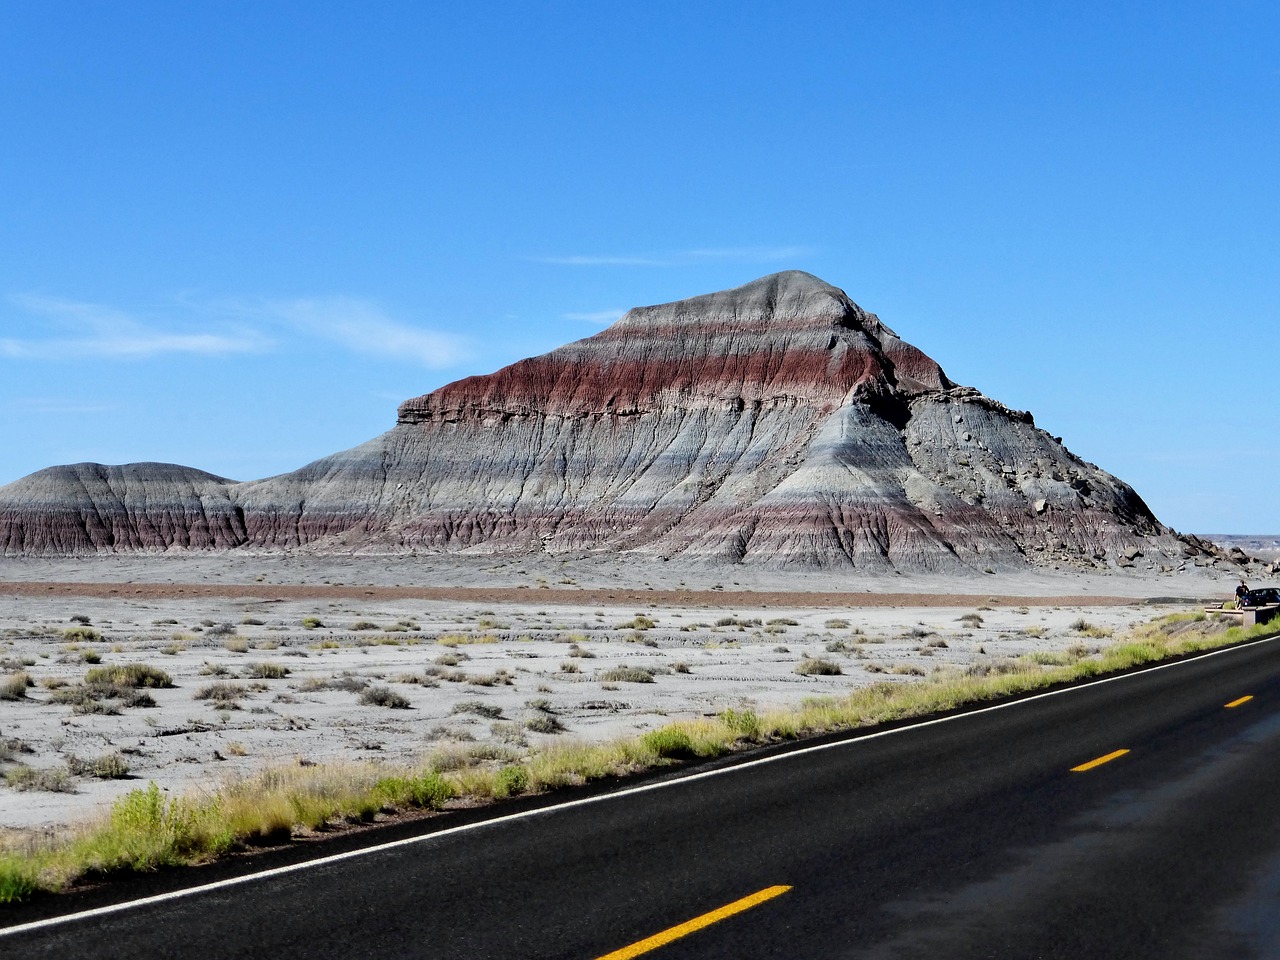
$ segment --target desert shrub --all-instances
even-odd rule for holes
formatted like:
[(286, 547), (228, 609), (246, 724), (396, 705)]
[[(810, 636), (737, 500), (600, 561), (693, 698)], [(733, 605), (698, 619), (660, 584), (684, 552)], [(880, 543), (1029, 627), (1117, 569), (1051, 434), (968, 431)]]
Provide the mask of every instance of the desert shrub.
[(323, 621), (319, 618), (314, 616), (303, 617), (300, 624), (306, 629), (315, 629), (323, 627), (324, 625)]
[(245, 676), (256, 679), (282, 679), (290, 674), (290, 669), (280, 664), (268, 662), (249, 663), (245, 669)]
[(770, 619), (766, 623), (767, 626), (798, 626), (799, 622), (793, 618), (783, 617)]
[(94, 642), (101, 641), (102, 636), (99, 630), (86, 626), (79, 626), (64, 630), (62, 635), (64, 640), (70, 642)]
[(676, 661), (671, 664), (671, 669), (674, 673), (687, 674), (691, 673), (691, 669), (688, 663), (681, 661)]
[(735, 626), (744, 628), (762, 626), (762, 622), (759, 618), (753, 619), (740, 619), (733, 616), (727, 616), (716, 619), (715, 626), (720, 627), (724, 627)]
[(497, 798), (504, 798), (517, 795), (526, 791), (529, 786), (529, 773), (523, 766), (507, 766), (500, 769), (494, 778), (493, 791), (493, 796)]
[(596, 654), (589, 650), (581, 647), (575, 643), (571, 643), (566, 654), (570, 657), (579, 658), (595, 658)]
[(657, 625), (655, 621), (646, 615), (640, 614), (636, 614), (632, 620), (618, 625), (617, 629), (621, 630), (630, 629), (641, 631), (651, 629)]
[(172, 679), (167, 672), (146, 664), (129, 664), (120, 666), (96, 667), (86, 671), (85, 683), (91, 685), (115, 686), (137, 688), (166, 688), (173, 687)]
[(848, 620), (837, 618), (833, 618), (825, 621), (824, 626), (827, 629), (847, 629), (850, 625)]
[(35, 752), (34, 748), (24, 741), (14, 738), (0, 739), (0, 762), (6, 762), (11, 761), (19, 754), (30, 754)]
[(795, 668), (794, 673), (806, 676), (823, 676), (842, 675), (842, 670), (839, 665), (831, 661), (823, 659), (806, 657)]
[(208, 636), (228, 636), (235, 633), (235, 626), (229, 622), (223, 622), (210, 625), (206, 624), (207, 632)]
[(372, 705), (381, 706), (393, 709), (410, 709), (410, 702), (405, 696), (384, 686), (370, 686), (359, 694), (358, 703), (362, 705)]
[(576, 674), (581, 672), (580, 666), (576, 663), (572, 661), (568, 661), (560, 663), (560, 671), (564, 673)]
[(235, 635), (228, 637), (223, 644), (224, 648), (230, 652), (237, 653), (247, 653), (249, 649), (249, 643), (247, 639), (241, 636)]
[(27, 690), (33, 683), (29, 674), (24, 671), (20, 671), (0, 678), (0, 700), (17, 700), (26, 698)]
[(450, 712), (455, 714), (468, 713), (490, 719), (496, 719), (502, 716), (501, 707), (478, 700), (464, 700), (454, 704)]
[(97, 651), (92, 649), (85, 649), (80, 651), (80, 657), (82, 662), (89, 664), (97, 664), (101, 662), (102, 658), (101, 654)]
[(981, 625), (985, 621), (979, 613), (973, 612), (963, 614), (957, 618), (957, 622), (961, 622), (971, 627), (976, 627)]
[(911, 664), (897, 664), (892, 668), (892, 673), (896, 675), (915, 676), (925, 676), (925, 671), (919, 667)]
[(122, 779), (127, 777), (129, 773), (129, 766), (124, 757), (118, 752), (112, 752), (91, 760), (84, 760), (74, 757), (70, 757), (67, 764), (69, 771), (73, 774), (81, 776), (90, 776), (100, 779)]
[(351, 625), (350, 629), (354, 631), (372, 631), (381, 630), (380, 625), (374, 622), (366, 620), (358, 620)]
[(70, 772), (67, 768), (51, 768), (45, 769), (35, 768), (25, 764), (19, 764), (5, 772), (5, 781), (12, 789), (20, 791), (60, 792), (67, 793), (76, 792)]
[(654, 683), (654, 674), (651, 669), (623, 665), (599, 672), (596, 676), (600, 681), (610, 683), (622, 682), (641, 683)]
[(565, 728), (558, 718), (550, 714), (539, 712), (528, 718), (524, 721), (525, 728), (535, 733), (548, 734), (554, 734), (562, 732)]
[(667, 727), (647, 732), (640, 737), (642, 747), (662, 758), (682, 759), (696, 756), (692, 740), (686, 731), (671, 727)]
[(91, 623), (91, 619), (88, 615), (80, 614), (73, 614), (68, 619), (72, 622), (87, 626)]
[(246, 696), (248, 692), (244, 685), (222, 681), (218, 681), (200, 688), (193, 696), (197, 700), (210, 700), (221, 709), (237, 709), (239, 700)]
[(252, 626), (260, 626), (264, 625), (264, 620), (251, 616), (245, 616), (240, 621), (241, 625)]

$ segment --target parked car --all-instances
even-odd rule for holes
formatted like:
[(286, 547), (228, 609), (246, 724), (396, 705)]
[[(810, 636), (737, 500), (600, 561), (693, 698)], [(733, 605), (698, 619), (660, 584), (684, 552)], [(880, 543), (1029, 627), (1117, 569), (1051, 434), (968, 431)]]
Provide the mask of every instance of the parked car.
[(1276, 604), (1280, 604), (1280, 588), (1267, 587), (1249, 590), (1241, 597), (1238, 604), (1239, 608), (1250, 608)]

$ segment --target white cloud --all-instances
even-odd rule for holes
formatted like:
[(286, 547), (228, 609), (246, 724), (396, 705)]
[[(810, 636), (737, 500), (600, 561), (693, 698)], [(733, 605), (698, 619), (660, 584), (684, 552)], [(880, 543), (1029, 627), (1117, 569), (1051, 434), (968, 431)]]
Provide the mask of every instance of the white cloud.
[[(22, 324), (35, 336), (0, 338), (0, 355), (14, 359), (54, 360), (91, 358), (112, 359), (144, 359), (174, 353), (218, 356), (263, 351), (270, 347), (271, 341), (256, 331), (238, 326), (227, 326), (217, 331), (182, 332), (145, 323), (129, 314), (106, 306), (51, 297), (15, 295), (7, 299), (31, 319)], [(51, 326), (59, 329), (52, 335), (42, 336)]]
[(607, 325), (616, 322), (626, 311), (622, 309), (607, 310), (584, 312), (571, 312), (563, 314), (564, 319)]
[(412, 362), (436, 369), (454, 366), (470, 358), (471, 352), (467, 339), (454, 334), (429, 330), (399, 322), (389, 317), (377, 304), (345, 296), (264, 301), (257, 309), (263, 316), (284, 321), (299, 331), (337, 344), (354, 352)]
[(726, 248), (700, 248), (656, 254), (629, 255), (587, 254), (535, 257), (529, 259), (547, 264), (574, 266), (642, 266), (671, 267), (713, 260), (734, 260), (746, 262), (768, 262), (791, 261), (811, 255), (815, 250), (809, 247), (793, 245), (789, 246), (738, 247)]

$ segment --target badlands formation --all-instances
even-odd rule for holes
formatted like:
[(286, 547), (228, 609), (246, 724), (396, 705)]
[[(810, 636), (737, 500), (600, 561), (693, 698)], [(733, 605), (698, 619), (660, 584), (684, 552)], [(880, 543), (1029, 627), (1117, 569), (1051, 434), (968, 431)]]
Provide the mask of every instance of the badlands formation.
[(1233, 562), (1219, 547), (1162, 526), (1130, 486), (1075, 456), (1023, 413), (949, 380), (938, 364), (851, 301), (844, 292), (808, 274), (790, 270), (720, 293), (630, 311), (608, 330), (485, 376), (469, 377), (402, 404), (394, 428), (377, 438), (277, 477), (238, 483), (184, 466), (152, 464), (54, 466), (0, 488), (0, 552), (10, 557), (243, 548), (319, 555), (416, 553), (678, 561), (682, 565), (872, 574), (979, 574), (985, 571), (1130, 568), (1151, 574)]

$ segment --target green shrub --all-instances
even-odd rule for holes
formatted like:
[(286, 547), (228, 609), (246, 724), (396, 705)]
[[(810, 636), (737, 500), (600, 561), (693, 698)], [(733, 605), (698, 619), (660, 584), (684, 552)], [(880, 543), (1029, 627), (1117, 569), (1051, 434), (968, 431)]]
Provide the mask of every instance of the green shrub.
[(314, 629), (323, 627), (324, 623), (318, 617), (312, 616), (302, 618), (301, 625), (306, 629)]
[(727, 709), (718, 715), (720, 722), (740, 736), (752, 741), (760, 735), (761, 727), (761, 721), (758, 715), (750, 710), (739, 711), (732, 709)]
[(529, 772), (522, 766), (506, 766), (499, 770), (494, 779), (493, 796), (500, 799), (524, 793), (529, 788)]
[(456, 794), (453, 786), (438, 773), (428, 772), (418, 776), (401, 777), (397, 776), (387, 777), (378, 781), (374, 788), (390, 802), (397, 804), (406, 804), (425, 809), (438, 809)]
[(99, 630), (86, 626), (79, 626), (64, 630), (62, 635), (64, 640), (70, 642), (92, 642), (101, 641), (102, 636)]
[(563, 724), (555, 716), (545, 713), (538, 713), (525, 720), (525, 728), (536, 733), (547, 734), (554, 734), (562, 732), (565, 728)]
[(618, 625), (617, 629), (621, 630), (626, 629), (632, 629), (640, 631), (651, 629), (657, 625), (655, 620), (642, 614), (636, 614), (633, 620)]
[(647, 732), (640, 737), (642, 747), (661, 758), (686, 759), (696, 756), (691, 736), (685, 731), (671, 726)]

